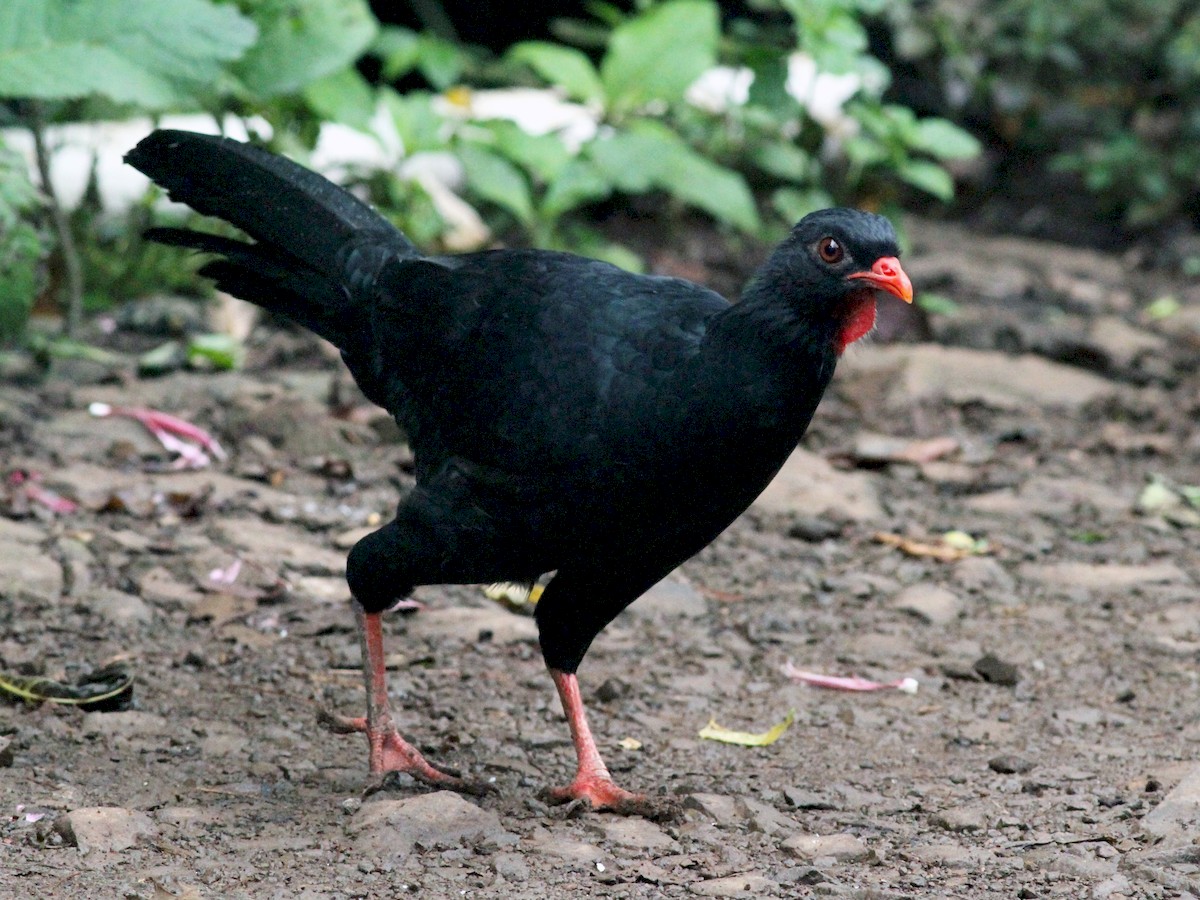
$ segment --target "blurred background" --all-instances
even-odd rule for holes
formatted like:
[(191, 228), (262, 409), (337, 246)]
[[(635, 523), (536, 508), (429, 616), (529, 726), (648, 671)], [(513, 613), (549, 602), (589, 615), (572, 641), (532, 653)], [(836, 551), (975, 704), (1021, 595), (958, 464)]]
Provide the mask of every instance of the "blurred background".
[[(127, 310), (84, 333), (85, 322), (156, 294), (204, 298), (211, 290), (193, 276), (199, 261), (139, 238), (151, 217), (180, 218), (120, 156), (156, 124), (231, 134), (285, 153), (359, 190), (427, 250), (460, 251), (499, 244), (553, 247), (599, 256), (628, 268), (686, 275), (734, 295), (764, 249), (811, 209), (839, 203), (877, 209), (906, 226), (900, 211), (956, 222), (989, 234), (1016, 234), (1121, 253), (1187, 284), (1200, 274), (1200, 5), (1190, 0), (1001, 0), (987, 3), (944, 0), (684, 0), (522, 4), (519, 16), (500, 0), (380, 2), (361, 0), (114, 0), (86, 5), (59, 0), (8, 0), (0, 30), (0, 340), (41, 360), (72, 354), (108, 359), (61, 338), (97, 348), (136, 313)], [(192, 363), (222, 367), (240, 364), (252, 324), (187, 312), (190, 346), (108, 346), (113, 352), (134, 352), (143, 374)], [(922, 316), (948, 315), (962, 299), (926, 290)]]

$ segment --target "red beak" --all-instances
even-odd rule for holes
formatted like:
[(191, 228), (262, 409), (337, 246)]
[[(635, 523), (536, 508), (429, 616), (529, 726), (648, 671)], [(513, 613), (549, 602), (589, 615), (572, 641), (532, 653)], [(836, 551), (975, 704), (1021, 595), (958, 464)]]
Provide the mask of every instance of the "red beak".
[(882, 257), (875, 262), (870, 271), (855, 273), (847, 277), (861, 279), (870, 283), (872, 287), (886, 291), (909, 303), (913, 301), (913, 288), (909, 278), (902, 268), (899, 261), (896, 257)]

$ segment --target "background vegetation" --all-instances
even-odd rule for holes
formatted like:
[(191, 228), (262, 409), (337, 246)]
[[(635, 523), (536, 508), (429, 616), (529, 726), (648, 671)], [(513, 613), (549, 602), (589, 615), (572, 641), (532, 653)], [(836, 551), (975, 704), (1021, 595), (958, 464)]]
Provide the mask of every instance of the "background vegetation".
[[(733, 238), (772, 240), (808, 210), (837, 202), (886, 209), (954, 203), (956, 180), (967, 185), (958, 213), (984, 193), (1064, 184), (1087, 201), (1088, 215), (1121, 232), (1196, 221), (1200, 198), (1200, 5), (1188, 0), (1000, 0), (994, 3), (929, 0), (761, 0), (739, 4), (692, 0), (591, 3), (582, 15), (549, 20), (544, 38), (488, 48), (458, 41), (450, 4), (422, 3), (425, 28), (380, 23), (365, 0), (176, 0), (150, 4), (127, 0), (7, 0), (0, 9), (0, 125), (30, 130), (37, 137), (42, 170), (31, 180), (24, 164), (0, 148), (0, 338), (19, 337), (34, 303), (51, 294), (60, 298), (67, 329), (77, 326), (85, 309), (135, 298), (154, 289), (195, 287), (186, 262), (143, 245), (138, 236), (148, 217), (148, 201), (120, 222), (102, 219), (93, 201), (67, 214), (46, 179), (44, 136), (50, 125), (182, 112), (242, 117), (262, 143), (304, 159), (325, 123), (338, 123), (379, 138), (382, 120), (400, 136), (406, 156), (450, 152), (462, 167), (464, 195), (503, 239), (588, 252), (636, 269), (639, 258), (595, 228), (597, 205), (648, 196), (666, 217), (689, 211), (709, 217)], [(379, 207), (424, 246), (443, 246), (449, 228), (423, 180), (401, 170), (353, 173)], [(554, 87), (574, 128), (532, 135), (507, 118), (485, 118), (477, 108), (488, 90)]]

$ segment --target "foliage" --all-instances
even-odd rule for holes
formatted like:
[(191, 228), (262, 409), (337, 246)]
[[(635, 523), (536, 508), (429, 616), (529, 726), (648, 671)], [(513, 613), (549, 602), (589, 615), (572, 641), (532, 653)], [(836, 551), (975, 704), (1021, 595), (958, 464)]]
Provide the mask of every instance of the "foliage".
[(28, 179), (23, 162), (0, 144), (0, 342), (15, 337), (20, 333), (41, 285), (45, 258), (50, 248), (49, 235), (36, 222), (43, 200)]
[(999, 144), (1028, 158), (1048, 160), (1052, 168), (1077, 172), (1104, 207), (1134, 225), (1158, 222), (1200, 204), (1200, 6), (1190, 0), (1001, 0), (992, 3), (933, 0), (927, 3), (901, 3), (890, 6), (896, 50), (927, 84), (940, 85), (944, 105), (953, 115), (971, 118), (990, 129)]

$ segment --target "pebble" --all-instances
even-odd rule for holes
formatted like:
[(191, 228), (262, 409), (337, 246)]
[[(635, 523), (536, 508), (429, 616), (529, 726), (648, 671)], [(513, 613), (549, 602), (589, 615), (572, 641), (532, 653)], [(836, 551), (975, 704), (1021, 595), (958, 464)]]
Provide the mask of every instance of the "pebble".
[(693, 883), (688, 887), (691, 892), (700, 896), (737, 898), (750, 897), (761, 897), (773, 892), (778, 885), (769, 878), (753, 872), (743, 874), (706, 880)]
[(678, 853), (681, 849), (677, 842), (654, 823), (642, 818), (632, 817), (615, 820), (604, 824), (601, 831), (606, 841), (621, 847), (637, 850), (653, 851), (658, 854), (667, 853)]
[(1024, 774), (1030, 771), (1035, 767), (1033, 762), (1019, 756), (1006, 754), (993, 757), (988, 761), (988, 765), (991, 770), (1001, 774)]
[(740, 816), (737, 809), (737, 803), (733, 797), (709, 793), (695, 793), (687, 796), (683, 802), (684, 809), (698, 812), (704, 819), (717, 825), (728, 827), (740, 821)]
[[(41, 550), (22, 539), (13, 540), (0, 536), (0, 584), (4, 585), (5, 593), (11, 596), (21, 596), (41, 600), (55, 600), (63, 593), (64, 577), (61, 565)], [(10, 533), (22, 533), (10, 529)]]
[(1149, 835), (1162, 843), (1173, 844), (1190, 843), (1200, 836), (1200, 764), (1187, 773), (1142, 820), (1142, 828)]
[(107, 588), (95, 590), (87, 603), (95, 613), (117, 626), (127, 626), (133, 624), (148, 624), (154, 620), (154, 611), (143, 599), (138, 596)]
[(958, 833), (982, 831), (987, 827), (987, 818), (985, 809), (977, 805), (957, 806), (930, 815), (930, 824), (945, 830)]
[(464, 843), (477, 851), (514, 844), (518, 838), (502, 827), (497, 813), (480, 807), (452, 791), (439, 791), (398, 800), (379, 800), (365, 803), (346, 825), (346, 832), (360, 855), (393, 859), (407, 857), (418, 845), (426, 847), (442, 844), (456, 846)]
[(780, 471), (751, 507), (762, 512), (792, 516), (798, 514), (858, 522), (879, 520), (885, 517), (875, 485), (874, 476), (859, 472), (840, 472), (821, 456), (801, 448), (793, 452)]
[(830, 835), (800, 834), (790, 837), (781, 844), (782, 848), (798, 858), (807, 861), (829, 858), (842, 863), (857, 863), (872, 859), (876, 854), (859, 838), (849, 833), (841, 833)]
[(144, 812), (117, 807), (87, 807), (73, 810), (59, 817), (53, 826), (67, 844), (78, 847), (82, 853), (97, 852), (118, 852), (134, 847), (139, 841), (156, 837), (159, 831), (148, 815)]
[(905, 856), (924, 864), (954, 869), (974, 869), (982, 867), (985, 862), (995, 857), (991, 850), (970, 848), (955, 844), (934, 844), (909, 848), (904, 851)]
[(1014, 686), (1020, 681), (1019, 669), (1013, 664), (1002, 660), (991, 654), (987, 654), (974, 662), (972, 668), (984, 681), (1003, 686)]
[(905, 588), (893, 598), (891, 605), (896, 609), (909, 613), (929, 624), (945, 625), (957, 620), (962, 612), (963, 605), (961, 600), (953, 591), (934, 585), (916, 584)]

